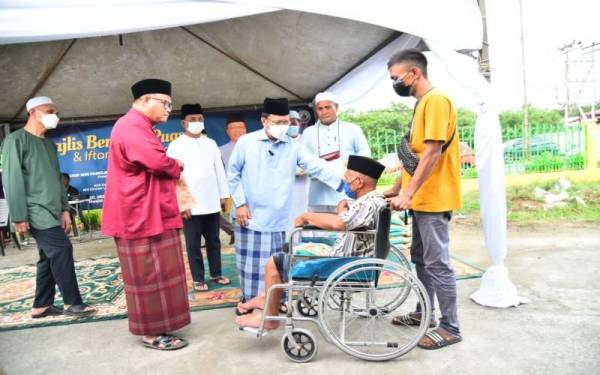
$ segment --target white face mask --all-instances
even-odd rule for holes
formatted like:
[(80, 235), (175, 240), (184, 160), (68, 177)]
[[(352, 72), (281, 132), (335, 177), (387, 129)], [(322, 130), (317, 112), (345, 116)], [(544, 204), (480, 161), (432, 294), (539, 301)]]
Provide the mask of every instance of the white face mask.
[(268, 132), (271, 136), (279, 140), (281, 140), (287, 132), (289, 127), (289, 125), (269, 125)]
[(55, 114), (45, 114), (41, 117), (41, 121), (44, 127), (45, 128), (49, 130), (51, 129), (55, 129), (56, 128), (59, 121), (59, 117)]
[(202, 122), (188, 122), (188, 125), (187, 130), (191, 133), (195, 135), (197, 135), (201, 133), (204, 129), (204, 123)]

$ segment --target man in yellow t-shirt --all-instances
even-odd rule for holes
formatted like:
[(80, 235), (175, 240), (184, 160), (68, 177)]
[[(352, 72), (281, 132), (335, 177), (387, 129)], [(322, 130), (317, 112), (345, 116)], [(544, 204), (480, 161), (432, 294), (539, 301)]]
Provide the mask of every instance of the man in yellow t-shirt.
[[(395, 53), (388, 62), (388, 68), (394, 89), (400, 96), (414, 96), (417, 100), (409, 137), (411, 150), (419, 157), (419, 161), (411, 176), (405, 169), (393, 188), (386, 192), (392, 208), (398, 210), (412, 209), (413, 213), (412, 230), (411, 261), (415, 263), (418, 277), (425, 287), (429, 295), (432, 308), (437, 295), (441, 314), (438, 328), (430, 332), (420, 341), (419, 346), (425, 349), (437, 349), (462, 341), (457, 312), (457, 297), (455, 276), (449, 260), (449, 243), (448, 224), (451, 218), (452, 211), (461, 207), (461, 189), (459, 147), (459, 139), (456, 122), (456, 113), (453, 103), (444, 92), (432, 86), (427, 77), (427, 59), (418, 49), (408, 49)], [(410, 314), (395, 317), (391, 323), (400, 326), (412, 326), (420, 324), (421, 306), (417, 305), (416, 311)], [(432, 314), (431, 327), (436, 325), (435, 314)]]

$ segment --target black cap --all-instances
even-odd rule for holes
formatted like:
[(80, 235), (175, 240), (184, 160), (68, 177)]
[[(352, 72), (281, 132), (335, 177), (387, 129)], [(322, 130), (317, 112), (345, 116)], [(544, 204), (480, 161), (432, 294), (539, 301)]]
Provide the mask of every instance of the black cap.
[(182, 105), (181, 110), (181, 119), (184, 120), (187, 115), (194, 115), (203, 114), (203, 111), (201, 105), (196, 103), (197, 104), (186, 104)]
[(263, 113), (268, 114), (276, 115), (285, 116), (289, 115), (289, 104), (287, 98), (279, 98), (275, 99), (271, 98), (265, 98), (263, 106)]
[(234, 122), (245, 122), (245, 118), (243, 114), (241, 113), (236, 113), (231, 113), (227, 114), (226, 119), (226, 124), (228, 124)]
[(134, 99), (137, 99), (142, 96), (148, 94), (163, 94), (171, 96), (171, 83), (167, 81), (158, 79), (145, 79), (140, 81), (139, 81), (132, 86), (131, 89)]
[(355, 155), (350, 155), (348, 161), (347, 169), (369, 176), (377, 181), (385, 169), (384, 165), (373, 159), (367, 157)]

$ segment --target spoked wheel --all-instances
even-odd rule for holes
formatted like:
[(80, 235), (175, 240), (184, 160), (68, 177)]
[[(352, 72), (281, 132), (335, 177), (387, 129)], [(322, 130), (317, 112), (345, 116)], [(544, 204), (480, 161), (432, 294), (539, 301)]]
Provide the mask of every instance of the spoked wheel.
[[(398, 264), (404, 268), (411, 273), (412, 268), (410, 263), (401, 251), (401, 250), (392, 245), (390, 248), (389, 254), (387, 260)], [(398, 285), (398, 296), (390, 301), (390, 305), (386, 307), (389, 311), (393, 311), (399, 306), (403, 304), (408, 297), (410, 293), (410, 287), (406, 286), (407, 287), (400, 287), (404, 285)], [(384, 287), (388, 281), (386, 278), (386, 273), (380, 275), (379, 282), (382, 283), (382, 287)]]
[(304, 291), (304, 293), (298, 298), (297, 303), (298, 312), (302, 315), (306, 317), (314, 317), (318, 315), (318, 290), (308, 289)]
[[(363, 259), (348, 264), (340, 268), (329, 277), (322, 288), (319, 298), (319, 319), (324, 332), (333, 343), (346, 353), (363, 360), (382, 361), (399, 357), (413, 349), (427, 331), (431, 314), (429, 299), (423, 286), (411, 272), (399, 264), (379, 259)], [(407, 314), (414, 311), (417, 302), (422, 306), (422, 318), (419, 326), (397, 326), (392, 324), (392, 319), (396, 316)], [(326, 302), (334, 298), (338, 301), (337, 308)], [(405, 303), (398, 303), (398, 298), (403, 298)], [(385, 283), (380, 281), (385, 277)]]
[(291, 361), (302, 363), (311, 361), (317, 353), (317, 344), (315, 338), (308, 330), (302, 329), (294, 329), (289, 335), (285, 334), (282, 338), (281, 345), (284, 352)]

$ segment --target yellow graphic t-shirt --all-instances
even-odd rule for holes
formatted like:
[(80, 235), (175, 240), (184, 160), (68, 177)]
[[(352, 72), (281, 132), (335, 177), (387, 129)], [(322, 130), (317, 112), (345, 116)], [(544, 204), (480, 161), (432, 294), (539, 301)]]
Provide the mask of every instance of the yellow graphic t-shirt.
[[(423, 184), (413, 197), (411, 208), (416, 211), (431, 212), (442, 212), (455, 210), (461, 208), (461, 186), (459, 140), (456, 118), (456, 111), (454, 105), (447, 95), (441, 90), (434, 88), (423, 96), (416, 107), (413, 119), (410, 144), (413, 151), (420, 157), (425, 150), (425, 141), (427, 140), (447, 142), (456, 131), (450, 144), (442, 154), (429, 177)], [(402, 171), (402, 188), (406, 189), (409, 184), (411, 177), (407, 172)]]

